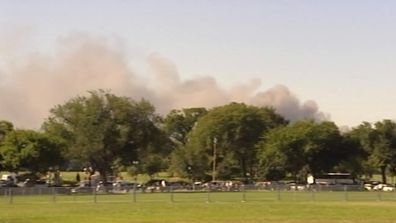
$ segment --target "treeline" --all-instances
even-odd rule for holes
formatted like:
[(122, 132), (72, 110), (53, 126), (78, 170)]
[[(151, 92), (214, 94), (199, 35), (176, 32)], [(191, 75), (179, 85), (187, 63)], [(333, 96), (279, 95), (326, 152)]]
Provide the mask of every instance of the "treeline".
[(333, 122), (326, 121), (302, 120), (291, 123), (272, 109), (252, 106), (241, 103), (232, 103), (207, 110), (206, 108), (189, 108), (172, 111), (163, 117), (157, 114), (153, 105), (145, 100), (135, 101), (130, 98), (117, 96), (107, 91), (100, 90), (91, 92), (86, 96), (79, 96), (53, 108), (39, 131), (14, 128), (12, 122), (0, 121), (0, 170), (9, 171), (29, 171), (35, 174), (45, 173), (51, 169), (67, 170), (88, 167), (94, 172), (98, 171), (104, 177), (126, 170), (132, 175), (145, 173), (151, 176), (158, 172), (167, 171), (174, 175), (195, 180), (226, 179), (257, 179), (278, 180), (290, 175), (297, 181), (304, 181), (309, 173), (315, 176), (328, 172), (348, 172), (356, 176), (370, 176), (374, 173), (381, 173), (385, 183), (387, 174), (394, 174), (396, 170), (396, 123), (390, 120), (385, 120), (372, 124), (365, 122), (343, 134)]

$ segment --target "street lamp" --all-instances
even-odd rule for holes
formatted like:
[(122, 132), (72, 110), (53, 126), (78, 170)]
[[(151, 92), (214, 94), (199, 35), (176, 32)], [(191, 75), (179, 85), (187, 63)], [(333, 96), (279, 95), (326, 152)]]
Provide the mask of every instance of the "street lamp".
[(216, 156), (217, 150), (216, 152), (217, 143), (217, 139), (218, 138), (214, 137), (213, 142), (213, 164), (212, 177), (212, 181), (215, 181), (216, 177)]

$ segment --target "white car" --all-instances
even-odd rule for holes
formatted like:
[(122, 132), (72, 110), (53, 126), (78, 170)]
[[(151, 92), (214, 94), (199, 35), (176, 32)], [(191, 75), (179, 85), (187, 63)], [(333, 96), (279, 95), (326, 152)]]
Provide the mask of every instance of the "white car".
[(380, 190), (385, 191), (392, 192), (390, 191), (395, 191), (395, 188), (396, 187), (385, 184), (379, 184), (375, 186), (374, 185), (373, 190), (378, 191)]
[(393, 186), (386, 185), (381, 189), (384, 191), (392, 192), (395, 191), (395, 187)]

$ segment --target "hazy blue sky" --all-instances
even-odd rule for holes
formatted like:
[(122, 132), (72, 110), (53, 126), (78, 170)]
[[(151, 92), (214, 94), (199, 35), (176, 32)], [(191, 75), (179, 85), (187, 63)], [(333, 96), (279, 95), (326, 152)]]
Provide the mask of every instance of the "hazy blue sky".
[[(114, 40), (125, 47), (126, 57), (137, 70), (143, 69), (139, 61), (155, 51), (175, 63), (183, 80), (205, 75), (215, 77), (219, 84), (226, 87), (255, 78), (262, 79), (262, 90), (278, 84), (285, 85), (302, 100), (313, 99), (318, 103), (320, 110), (330, 114), (333, 121), (340, 125), (358, 125), (362, 120), (375, 121), (385, 118), (396, 119), (396, 63), (396, 1), (332, 0), (249, 1), (239, 0), (159, 0), (155, 1), (145, 0), (101, 0), (63, 0), (34, 0), (0, 0), (0, 33), (18, 32), (25, 33), (29, 40), (17, 40), (18, 52), (31, 51), (52, 52), (59, 38), (73, 32), (82, 32), (97, 36)], [(2, 42), (3, 50), (7, 42)]]

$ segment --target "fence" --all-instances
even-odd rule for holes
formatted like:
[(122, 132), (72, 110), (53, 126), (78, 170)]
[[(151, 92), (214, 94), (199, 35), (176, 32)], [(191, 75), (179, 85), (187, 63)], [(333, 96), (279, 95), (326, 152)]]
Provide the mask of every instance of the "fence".
[(116, 190), (107, 188), (99, 190), (99, 188), (84, 188), (84, 190), (78, 191), (72, 190), (76, 188), (60, 187), (52, 187), (0, 188), (0, 203), (5, 204), (30, 203), (100, 203), (123, 202), (137, 203), (144, 202), (205, 202), (209, 203), (218, 202), (277, 202), (288, 201), (288, 202), (311, 201), (396, 201), (396, 192), (374, 191), (363, 191), (358, 188), (345, 186), (332, 188), (328, 187), (294, 188), (277, 186), (275, 187), (264, 187), (253, 185), (242, 185), (238, 187), (230, 188), (200, 187), (201, 188), (184, 187), (140, 188), (135, 187), (131, 188), (126, 188)]

